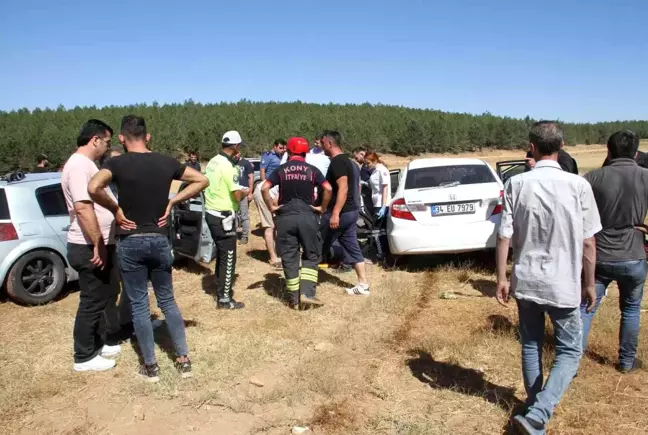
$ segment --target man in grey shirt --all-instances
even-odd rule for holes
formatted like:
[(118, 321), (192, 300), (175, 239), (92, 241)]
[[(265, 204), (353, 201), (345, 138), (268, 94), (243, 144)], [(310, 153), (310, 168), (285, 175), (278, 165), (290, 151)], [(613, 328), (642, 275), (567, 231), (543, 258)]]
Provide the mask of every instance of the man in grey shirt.
[(621, 320), (619, 339), (619, 369), (623, 374), (642, 367), (642, 362), (636, 358), (640, 323), (641, 304), (647, 269), (644, 247), (644, 233), (637, 229), (643, 227), (648, 207), (648, 170), (639, 166), (635, 160), (638, 151), (639, 137), (630, 131), (618, 131), (610, 137), (607, 144), (609, 165), (589, 173), (584, 177), (591, 184), (602, 221), (603, 230), (596, 235), (596, 305), (590, 313), (582, 309), (583, 331), (583, 351), (586, 347), (592, 320), (609, 284), (613, 281), (617, 282), (620, 295)]
[[(519, 328), (522, 345), (522, 369), (527, 398), (527, 413), (514, 417), (514, 422), (524, 434), (544, 434), (554, 410), (578, 369), (581, 355), (582, 327), (579, 309), (582, 299), (589, 301), (588, 311), (595, 303), (594, 276), (596, 248), (594, 236), (602, 227), (590, 185), (580, 176), (563, 171), (557, 161), (563, 141), (563, 131), (553, 122), (542, 121), (533, 125), (529, 133), (530, 145), (536, 164), (534, 170), (512, 177), (505, 186), (503, 209), (497, 247), (497, 300), (505, 306), (509, 299), (509, 285), (506, 274), (509, 246), (513, 251), (513, 264), (510, 287), (517, 302), (519, 317)], [(556, 357), (546, 382), (543, 388), (542, 353), (545, 331), (545, 313), (549, 316), (554, 328), (556, 340)]]

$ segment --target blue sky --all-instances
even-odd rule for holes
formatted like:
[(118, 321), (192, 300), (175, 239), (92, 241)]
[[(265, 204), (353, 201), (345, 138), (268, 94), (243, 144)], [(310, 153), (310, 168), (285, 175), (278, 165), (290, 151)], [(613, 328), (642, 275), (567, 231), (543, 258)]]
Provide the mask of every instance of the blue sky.
[(117, 1), (107, 2), (5, 0), (0, 8), (0, 110), (42, 107), (127, 104), (145, 102), (180, 102), (190, 98), (203, 103), (238, 100), (379, 103), (471, 113), (489, 112), (500, 115), (581, 121), (648, 119), (648, 0), (533, 1), (495, 0), (312, 1), (308, 0), (270, 1)]

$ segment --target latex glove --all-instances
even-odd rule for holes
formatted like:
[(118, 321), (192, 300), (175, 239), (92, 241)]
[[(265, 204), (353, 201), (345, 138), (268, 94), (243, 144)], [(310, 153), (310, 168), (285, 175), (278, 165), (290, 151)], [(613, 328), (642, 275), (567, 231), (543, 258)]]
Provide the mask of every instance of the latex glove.
[(376, 218), (379, 219), (381, 219), (385, 217), (386, 211), (386, 207), (384, 206), (382, 206), (376, 214)]
[(360, 185), (363, 186), (368, 186), (368, 182), (364, 181), (360, 181)]

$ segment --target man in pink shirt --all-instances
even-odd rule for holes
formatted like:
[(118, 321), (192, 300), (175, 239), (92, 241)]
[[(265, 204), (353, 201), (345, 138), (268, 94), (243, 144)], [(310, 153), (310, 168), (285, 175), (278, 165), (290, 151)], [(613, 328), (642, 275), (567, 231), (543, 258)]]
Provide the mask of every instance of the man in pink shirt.
[[(74, 328), (74, 371), (102, 371), (115, 367), (115, 361), (104, 357), (117, 355), (120, 351), (119, 343), (104, 343), (100, 329), (100, 322), (108, 305), (115, 302), (119, 289), (119, 279), (114, 241), (114, 217), (111, 212), (92, 201), (88, 193), (88, 183), (98, 169), (94, 161), (100, 159), (111, 145), (112, 129), (101, 121), (92, 119), (84, 124), (77, 139), (77, 151), (68, 160), (62, 172), (61, 183), (71, 221), (68, 237), (68, 263), (79, 273), (80, 297)], [(106, 324), (106, 337), (115, 336), (119, 331), (119, 325)], [(112, 192), (107, 187), (106, 192), (114, 199)]]

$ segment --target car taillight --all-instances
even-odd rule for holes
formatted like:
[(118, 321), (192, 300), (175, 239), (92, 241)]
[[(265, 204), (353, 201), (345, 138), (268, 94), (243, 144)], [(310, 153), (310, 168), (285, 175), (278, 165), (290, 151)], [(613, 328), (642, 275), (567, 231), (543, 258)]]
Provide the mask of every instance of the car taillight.
[(391, 206), (391, 217), (395, 218), (414, 221), (415, 217), (407, 206), (404, 199), (402, 198), (394, 201)]
[(9, 241), (18, 239), (18, 235), (13, 224), (9, 223), (0, 223), (0, 242)]
[(502, 205), (504, 193), (502, 189), (500, 192), (500, 197), (498, 202), (493, 211), (492, 216), (499, 214), (502, 212)]

